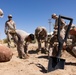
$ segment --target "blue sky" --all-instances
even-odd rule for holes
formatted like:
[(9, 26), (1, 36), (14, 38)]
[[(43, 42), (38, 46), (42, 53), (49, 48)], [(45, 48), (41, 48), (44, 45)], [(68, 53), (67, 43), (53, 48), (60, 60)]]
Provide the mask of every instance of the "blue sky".
[[(0, 18), (0, 39), (2, 39), (6, 38), (6, 36), (4, 32), (4, 29), (6, 20), (8, 20), (7, 16), (10, 14), (12, 14), (13, 18), (13, 20), (14, 20), (16, 24), (16, 28), (19, 29), (23, 30), (29, 33), (34, 33), (35, 30), (38, 26), (42, 26), (46, 27), (47, 31), (49, 32), (49, 26), (48, 19), (52, 17), (50, 16), (54, 13), (58, 14), (56, 15), (61, 15), (68, 16), (73, 18), (73, 23), (76, 24), (76, 0), (0, 0), (0, 7), (4, 12), (4, 17), (2, 18)], [(50, 30), (53, 31), (53, 28), (54, 20), (51, 20), (52, 24), (51, 22), (51, 28)]]

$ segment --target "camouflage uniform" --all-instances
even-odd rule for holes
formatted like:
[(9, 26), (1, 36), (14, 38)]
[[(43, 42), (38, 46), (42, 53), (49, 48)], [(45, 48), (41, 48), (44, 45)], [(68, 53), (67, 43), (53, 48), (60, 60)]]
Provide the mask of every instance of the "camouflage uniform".
[[(67, 46), (71, 51), (72, 49), (72, 51), (76, 56), (76, 35), (71, 35), (69, 41), (67, 41)], [(70, 40), (71, 40), (71, 41), (70, 42)]]
[[(48, 37), (46, 28), (44, 27), (37, 27), (35, 30), (35, 35), (38, 42), (38, 51), (41, 51), (41, 45), (42, 39), (45, 43), (45, 47), (44, 45), (45, 48), (43, 49), (47, 50), (47, 41)], [(46, 52), (46, 51), (45, 50), (45, 52)]]
[[(8, 47), (10, 47), (11, 38), (13, 38), (13, 37), (10, 33), (16, 29), (16, 27), (15, 22), (11, 19), (10, 21), (10, 19), (6, 21), (5, 24), (5, 33), (7, 36), (8, 43)], [(10, 16), (11, 18), (13, 17), (11, 16)], [(9, 19), (9, 16), (8, 17)]]
[[(69, 33), (66, 43), (67, 43), (67, 47), (70, 49), (72, 49), (75, 45), (76, 47), (76, 35), (72, 35)], [(70, 31), (71, 30), (75, 28), (75, 25), (72, 24)], [(74, 33), (75, 33), (75, 32), (74, 31)]]
[[(58, 50), (57, 51), (58, 45), (57, 35), (58, 29), (58, 17), (55, 13), (55, 15), (52, 15), (52, 18), (54, 17), (53, 16), (57, 18), (54, 18), (55, 20), (55, 24), (54, 28), (53, 35), (50, 41), (50, 45), (49, 48), (52, 47), (53, 47), (53, 50), (52, 55), (55, 56)], [(60, 32), (60, 36), (63, 40), (65, 36), (65, 23), (63, 19), (59, 19), (61, 20)], [(54, 49), (54, 47), (55, 47), (55, 48)]]
[(32, 35), (30, 34), (29, 34), (26, 32), (22, 30), (16, 30), (16, 32), (14, 36), (14, 41), (17, 45), (17, 49), (19, 58), (27, 58), (28, 56), (28, 52), (27, 51), (28, 45), (31, 40), (34, 40), (34, 35), (32, 34), (33, 35), (33, 39), (30, 40), (28, 36)]
[(76, 57), (76, 47), (75, 45), (72, 49), (72, 51)]

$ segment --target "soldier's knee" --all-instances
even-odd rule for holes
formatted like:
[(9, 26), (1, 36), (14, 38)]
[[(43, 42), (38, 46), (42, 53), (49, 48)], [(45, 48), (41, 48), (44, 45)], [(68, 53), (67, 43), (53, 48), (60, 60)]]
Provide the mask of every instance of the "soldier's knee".
[(75, 47), (73, 47), (72, 51), (76, 56), (76, 45)]

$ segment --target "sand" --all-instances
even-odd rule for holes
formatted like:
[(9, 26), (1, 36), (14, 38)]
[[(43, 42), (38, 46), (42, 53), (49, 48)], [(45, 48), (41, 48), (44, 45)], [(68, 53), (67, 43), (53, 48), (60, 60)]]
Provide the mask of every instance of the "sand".
[(27, 59), (19, 59), (18, 56), (16, 48), (11, 48), (11, 49), (13, 53), (12, 59), (8, 62), (4, 62), (0, 63), (0, 75), (76, 75), (76, 58), (71, 55), (65, 51), (64, 52), (62, 56), (62, 59), (63, 57), (66, 61), (64, 69), (58, 69), (51, 72), (47, 73), (48, 63), (47, 54), (39, 54), (39, 56), (36, 52), (37, 46), (37, 44), (30, 44), (28, 48), (29, 52), (29, 56), (31, 56)]

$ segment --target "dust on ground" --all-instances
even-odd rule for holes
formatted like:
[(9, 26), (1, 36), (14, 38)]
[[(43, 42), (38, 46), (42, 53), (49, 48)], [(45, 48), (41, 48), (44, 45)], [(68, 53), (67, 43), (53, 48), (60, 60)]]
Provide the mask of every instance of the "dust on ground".
[(65, 51), (64, 52), (62, 58), (64, 58), (66, 61), (64, 69), (58, 69), (54, 71), (47, 73), (48, 61), (47, 55), (48, 56), (47, 54), (39, 54), (38, 56), (37, 52), (36, 54), (37, 44), (30, 44), (28, 48), (30, 57), (28, 58), (30, 59), (19, 59), (18, 56), (16, 48), (11, 48), (11, 49), (13, 53), (12, 59), (8, 62), (4, 62), (0, 63), (0, 75), (76, 75), (76, 58), (71, 55)]

